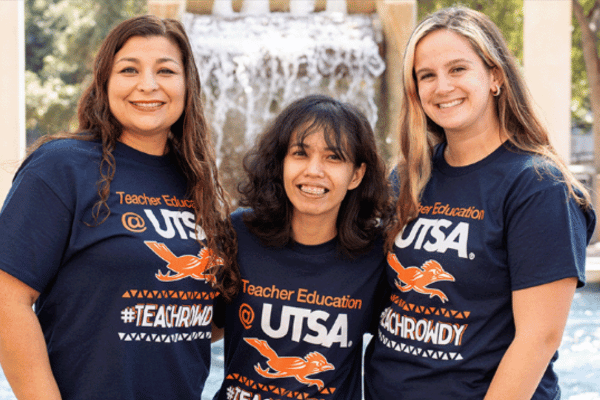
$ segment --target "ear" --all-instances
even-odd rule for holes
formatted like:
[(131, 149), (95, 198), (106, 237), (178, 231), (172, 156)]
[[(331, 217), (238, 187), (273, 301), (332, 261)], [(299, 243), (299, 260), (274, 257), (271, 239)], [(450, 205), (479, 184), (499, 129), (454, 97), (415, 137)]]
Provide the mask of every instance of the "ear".
[(352, 190), (359, 186), (365, 174), (366, 170), (366, 165), (367, 164), (363, 163), (359, 166), (361, 167), (355, 168), (355, 170), (353, 176), (348, 186), (348, 190)]
[(496, 92), (497, 88), (501, 88), (504, 82), (504, 79), (502, 74), (499, 68), (495, 66), (490, 70), (491, 79), (490, 84), (490, 89), (492, 93)]

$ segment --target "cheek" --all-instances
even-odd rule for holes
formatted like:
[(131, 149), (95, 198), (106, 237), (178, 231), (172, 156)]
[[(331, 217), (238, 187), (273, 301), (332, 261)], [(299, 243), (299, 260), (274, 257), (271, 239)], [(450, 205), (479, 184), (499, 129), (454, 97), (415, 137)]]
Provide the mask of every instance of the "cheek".
[(180, 116), (184, 113), (186, 101), (185, 92), (178, 98), (179, 99), (175, 102), (176, 104), (176, 113)]
[(123, 100), (127, 95), (127, 89), (124, 82), (118, 79), (110, 79), (107, 84), (107, 94), (110, 107), (117, 106), (117, 102)]
[(290, 195), (289, 191), (290, 192), (294, 189), (295, 181), (302, 173), (303, 168), (302, 163), (295, 160), (288, 160), (284, 159), (282, 171), (283, 183), (284, 189), (289, 199)]
[(116, 94), (114, 88), (114, 86), (109, 83), (107, 89), (107, 93), (109, 109), (114, 115), (114, 109), (116, 101)]
[(493, 78), (492, 74), (483, 71), (476, 74), (472, 74), (468, 79), (467, 84), (475, 91), (480, 91), (484, 93), (491, 90), (492, 82), (493, 82)]
[(430, 96), (431, 92), (431, 87), (425, 84), (422, 84), (417, 86), (417, 94), (419, 99), (421, 103), (426, 103), (427, 98)]
[(343, 172), (344, 175), (340, 175), (345, 177), (344, 183), (343, 187), (346, 191), (354, 188), (353, 181), (353, 180), (355, 176), (354, 167)]
[(180, 103), (185, 104), (186, 94), (186, 87), (185, 82), (184, 80), (180, 80), (177, 84), (173, 86), (171, 92), (172, 92), (172, 96), (176, 98)]
[(110, 102), (114, 96), (114, 82), (111, 78), (107, 83), (107, 95)]
[(290, 168), (291, 170), (290, 164), (285, 158), (283, 163), (282, 174), (283, 182), (285, 189), (289, 185), (292, 178), (291, 177), (291, 173)]

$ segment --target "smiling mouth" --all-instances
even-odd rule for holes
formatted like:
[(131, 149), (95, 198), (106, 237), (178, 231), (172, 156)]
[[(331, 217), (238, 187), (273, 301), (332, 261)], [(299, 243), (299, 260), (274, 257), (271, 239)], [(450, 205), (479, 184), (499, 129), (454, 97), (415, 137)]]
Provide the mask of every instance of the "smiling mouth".
[(310, 194), (313, 195), (318, 195), (320, 196), (325, 194), (330, 191), (326, 188), (313, 186), (299, 185), (298, 188), (304, 193)]
[(442, 109), (450, 108), (451, 107), (456, 106), (463, 103), (464, 101), (464, 99), (459, 99), (451, 102), (438, 104), (438, 107)]
[(151, 110), (156, 109), (165, 104), (164, 102), (130, 102), (133, 106), (139, 109), (146, 110)]

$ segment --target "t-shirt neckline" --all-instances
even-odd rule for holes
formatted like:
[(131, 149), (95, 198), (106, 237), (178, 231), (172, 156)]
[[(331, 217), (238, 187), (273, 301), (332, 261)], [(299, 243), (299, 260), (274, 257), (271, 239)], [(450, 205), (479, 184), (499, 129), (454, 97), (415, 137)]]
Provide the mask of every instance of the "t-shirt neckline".
[(117, 142), (115, 148), (114, 152), (124, 157), (149, 166), (158, 167), (162, 167), (170, 165), (174, 163), (172, 152), (169, 152), (168, 154), (160, 156), (152, 155), (142, 152), (131, 147), (121, 142)]
[(293, 251), (304, 254), (323, 254), (331, 252), (336, 250), (337, 244), (337, 237), (323, 243), (315, 245), (308, 245), (299, 243), (294, 241), (290, 242), (289, 247)]
[(507, 152), (510, 145), (509, 141), (506, 141), (486, 157), (472, 164), (457, 167), (449, 165), (445, 159), (444, 155), (444, 151), (447, 145), (447, 142), (443, 142), (436, 147), (434, 152), (433, 163), (434, 168), (438, 170), (442, 173), (449, 176), (461, 176), (478, 170), (488, 165), (496, 160), (501, 156)]

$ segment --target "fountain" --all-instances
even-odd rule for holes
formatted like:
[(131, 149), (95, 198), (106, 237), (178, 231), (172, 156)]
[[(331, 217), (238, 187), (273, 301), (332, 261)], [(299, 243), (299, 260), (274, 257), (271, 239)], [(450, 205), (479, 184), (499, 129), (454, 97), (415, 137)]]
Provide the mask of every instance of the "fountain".
[(214, 2), (212, 9), (212, 14), (214, 15), (225, 16), (232, 16), (234, 12), (233, 9), (231, 0), (218, 0)]
[(289, 0), (290, 14), (296, 16), (307, 15), (314, 11), (315, 4), (315, 0)]
[(216, 0), (212, 7), (217, 15), (184, 14), (182, 20), (190, 38), (201, 78), (206, 115), (210, 118), (220, 170), (227, 190), (235, 196), (243, 154), (254, 142), (255, 137), (287, 104), (301, 96), (313, 93), (327, 94), (335, 98), (354, 104), (363, 111), (373, 126), (377, 124), (380, 110), (377, 106), (382, 75), (386, 66), (380, 54), (382, 34), (374, 16), (369, 14), (346, 15), (340, 1), (335, 2), (326, 12), (313, 12), (315, 0), (289, 0), (290, 12), (264, 13), (269, 1), (258, 0), (244, 1), (240, 14), (231, 12), (231, 0)]
[[(270, 13), (269, 0), (254, 0), (252, 1), (244, 1), (241, 10), (242, 14), (251, 15), (255, 15), (266, 14)], [(221, 1), (222, 0), (215, 0), (215, 4)]]

